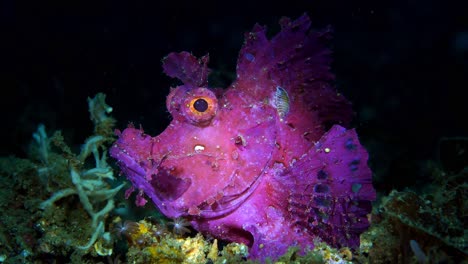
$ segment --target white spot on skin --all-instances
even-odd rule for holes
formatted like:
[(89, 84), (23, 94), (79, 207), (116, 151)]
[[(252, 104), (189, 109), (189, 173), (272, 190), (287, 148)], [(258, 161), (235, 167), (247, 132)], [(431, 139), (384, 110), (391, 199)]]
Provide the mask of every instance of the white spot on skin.
[(329, 153), (330, 152), (330, 148), (326, 148), (324, 149), (325, 153)]
[(194, 151), (198, 153), (202, 152), (203, 150), (204, 152), (205, 147), (202, 145), (197, 144), (197, 145), (194, 146)]

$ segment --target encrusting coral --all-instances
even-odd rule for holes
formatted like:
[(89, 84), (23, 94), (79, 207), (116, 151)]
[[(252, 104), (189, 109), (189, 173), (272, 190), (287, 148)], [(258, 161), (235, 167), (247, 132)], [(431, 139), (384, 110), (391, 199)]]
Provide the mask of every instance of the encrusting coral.
[(179, 229), (174, 229), (174, 232), (169, 232), (165, 224), (144, 219), (138, 222), (126, 221), (122, 224), (121, 219), (117, 218), (115, 222), (117, 234), (125, 237), (129, 246), (129, 250), (127, 254), (127, 260), (131, 263), (206, 263), (209, 259), (213, 263), (240, 263), (248, 254), (248, 247), (242, 244), (234, 243), (226, 245), (223, 252), (218, 251), (218, 245), (216, 240), (212, 241), (207, 240), (199, 233), (192, 237), (186, 235), (189, 230), (186, 222), (181, 219), (174, 220), (170, 225), (174, 227), (174, 222), (181, 225), (182, 230), (187, 231), (181, 234)]
[[(126, 257), (129, 263), (183, 263), (188, 264), (209, 263), (218, 264), (241, 263), (259, 263), (258, 261), (248, 260), (249, 251), (247, 246), (243, 244), (220, 242), (216, 239), (205, 238), (202, 234), (198, 233), (187, 236), (188, 233), (180, 234), (178, 230), (168, 231), (167, 225), (173, 226), (175, 222), (183, 224), (188, 230), (188, 223), (181, 219), (176, 219), (171, 222), (165, 223), (152, 221), (152, 219), (145, 219), (138, 222), (123, 221), (118, 216), (113, 222), (116, 228), (116, 235), (125, 237), (129, 247)], [(284, 264), (289, 263), (303, 263), (320, 264), (324, 263), (333, 264), (347, 264), (351, 263), (352, 255), (348, 248), (337, 250), (322, 242), (316, 241), (316, 248), (306, 251), (304, 255), (300, 255), (300, 247), (290, 247), (287, 252), (274, 262), (269, 258), (266, 263)]]
[(362, 254), (358, 257), (359, 261), (369, 263), (426, 263), (421, 260), (428, 260), (432, 263), (468, 263), (468, 231), (466, 219), (468, 192), (468, 186), (466, 182), (468, 172), (466, 168), (458, 173), (448, 173), (431, 163), (429, 170), (432, 174), (433, 181), (426, 186), (423, 193), (419, 193), (413, 190), (393, 191), (387, 196), (382, 197), (379, 205), (374, 208), (371, 228), (361, 236), (361, 253), (366, 253), (365, 262)]

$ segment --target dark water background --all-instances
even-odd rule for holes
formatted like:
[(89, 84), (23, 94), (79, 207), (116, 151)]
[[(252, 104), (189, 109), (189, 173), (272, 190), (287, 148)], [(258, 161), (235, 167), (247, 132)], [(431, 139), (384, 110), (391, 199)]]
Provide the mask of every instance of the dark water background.
[[(44, 123), (49, 131), (61, 129), (69, 143), (77, 147), (93, 132), (87, 109), (86, 98), (100, 92), (107, 94), (107, 101), (114, 109), (113, 115), (118, 119), (118, 128), (124, 128), (130, 122), (140, 125), (150, 134), (157, 134), (167, 126), (170, 118), (165, 108), (165, 97), (174, 81), (162, 74), (161, 59), (170, 52), (187, 50), (199, 57), (209, 52), (211, 57), (210, 67), (216, 70), (218, 83), (229, 84), (233, 77), (238, 52), (243, 42), (243, 34), (249, 31), (256, 22), (268, 26), (272, 33), (277, 33), (279, 17), (288, 16), (294, 19), (306, 12), (310, 15), (314, 27), (319, 29), (331, 24), (335, 31), (331, 46), (334, 52), (333, 71), (337, 74), (336, 86), (353, 103), (356, 113), (355, 126), (364, 144), (369, 149), (377, 189), (381, 191), (418, 185), (428, 180), (420, 165), (429, 159), (437, 160), (441, 156), (438, 144), (443, 137), (468, 137), (467, 99), (468, 81), (468, 11), (460, 1), (282, 1), (277, 3), (226, 1), (201, 2), (197, 1), (92, 1), (23, 1), (5, 0), (0, 2), (0, 36), (1, 140), (0, 155), (26, 156), (28, 144), (39, 123)], [(442, 155), (456, 164), (449, 164), (455, 170), (466, 165), (468, 149), (463, 148), (463, 138), (460, 144)]]

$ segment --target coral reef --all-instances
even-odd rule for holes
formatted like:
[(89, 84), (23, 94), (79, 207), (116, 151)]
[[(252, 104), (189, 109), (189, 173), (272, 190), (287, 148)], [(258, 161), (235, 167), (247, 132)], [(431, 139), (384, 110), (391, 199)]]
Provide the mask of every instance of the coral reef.
[[(208, 241), (198, 232), (194, 237), (185, 236), (175, 229), (174, 232), (170, 232), (166, 229), (166, 225), (145, 219), (138, 222), (125, 222), (123, 226), (131, 226), (131, 230), (127, 228), (123, 234), (127, 239), (129, 249), (126, 258), (131, 263), (205, 263), (209, 260), (213, 263), (238, 263), (244, 260), (248, 253), (247, 246), (236, 243), (225, 245), (222, 251), (218, 251), (218, 244), (216, 239)], [(173, 222), (181, 223), (180, 218)], [(184, 227), (185, 231), (189, 230), (185, 225)], [(116, 220), (118, 225), (121, 220)]]
[(35, 250), (38, 243), (38, 235), (37, 222), (43, 214), (37, 209), (42, 199), (46, 197), (47, 193), (38, 176), (36, 164), (26, 159), (21, 159), (13, 157), (2, 157), (0, 160), (0, 187), (1, 191), (0, 200), (0, 209), (1, 213), (0, 222), (0, 255), (3, 263), (25, 263), (30, 259), (32, 254), (36, 254)]
[[(113, 170), (106, 161), (107, 155), (107, 144), (113, 140), (112, 131), (115, 120), (107, 115), (113, 110), (105, 102), (105, 94), (98, 94), (93, 98), (88, 99), (90, 115), (95, 127), (94, 134), (87, 139), (79, 154), (75, 154), (65, 142), (59, 130), (52, 135), (48, 136), (44, 125), (39, 125), (37, 132), (33, 134), (33, 142), (30, 149), (31, 156), (29, 160), (12, 157), (1, 159), (0, 170), (2, 181), (2, 190), (8, 190), (2, 196), (0, 204), (2, 210), (12, 212), (2, 219), (1, 241), (3, 246), (0, 253), (5, 254), (7, 261), (25, 261), (39, 257), (44, 259), (53, 258), (56, 254), (66, 256), (73, 252), (78, 256), (87, 254), (92, 249), (91, 255), (112, 255), (112, 242), (110, 233), (105, 231), (107, 215), (114, 209), (114, 196), (125, 184), (113, 186)], [(11, 243), (11, 237), (24, 237), (15, 243)], [(30, 219), (25, 225), (23, 219)]]
[(398, 191), (394, 190), (388, 196), (382, 197), (379, 206), (374, 207), (371, 228), (361, 236), (361, 254), (358, 259), (367, 263), (421, 263), (422, 258), (432, 263), (468, 263), (468, 221), (466, 213), (468, 212), (468, 185), (466, 181), (468, 177), (468, 167), (458, 173), (452, 174), (446, 173), (433, 162), (429, 162), (426, 170), (432, 174), (433, 182), (426, 187), (421, 194), (411, 190)]
[[(245, 244), (220, 242), (216, 239), (210, 238), (205, 238), (199, 233), (195, 233), (195, 235), (181, 234), (176, 231), (171, 232), (166, 228), (173, 225), (174, 222), (181, 222), (181, 219), (177, 219), (170, 223), (164, 223), (150, 219), (145, 219), (138, 222), (123, 221), (118, 217), (114, 219), (113, 224), (116, 228), (118, 236), (125, 237), (129, 247), (126, 258), (130, 263), (191, 263), (195, 264), (202, 263), (224, 264), (229, 263), (260, 263), (252, 260), (247, 260), (248, 254), (248, 248)], [(300, 254), (301, 250), (299, 247), (290, 247), (284, 255), (280, 256), (278, 260), (274, 261), (267, 259), (266, 263), (284, 264), (285, 263), (301, 263), (320, 264), (324, 263), (333, 264), (344, 264), (351, 263), (353, 256), (349, 248), (344, 248), (337, 250), (322, 242), (316, 241), (316, 247), (311, 250), (307, 250), (304, 254)]]

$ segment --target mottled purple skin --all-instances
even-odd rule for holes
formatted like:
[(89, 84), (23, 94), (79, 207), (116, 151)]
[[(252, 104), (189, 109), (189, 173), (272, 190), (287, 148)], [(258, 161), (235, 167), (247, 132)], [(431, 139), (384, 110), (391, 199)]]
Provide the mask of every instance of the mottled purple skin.
[[(325, 47), (330, 34), (329, 30), (318, 32), (310, 31), (310, 19), (305, 15), (294, 21), (285, 18), (280, 21), (282, 30), (269, 41), (265, 35), (265, 28), (257, 25), (246, 36), (246, 40), (238, 58), (237, 79), (227, 90), (207, 88), (208, 56), (198, 59), (186, 52), (170, 54), (162, 61), (165, 73), (182, 81), (184, 85), (171, 89), (166, 106), (174, 119), (164, 132), (155, 137), (144, 134), (143, 130), (130, 127), (122, 132), (110, 152), (141, 197), (144, 192), (167, 217), (186, 217), (201, 232), (225, 240), (246, 243), (251, 248), (249, 257), (263, 261), (268, 257), (274, 259), (285, 253), (289, 246), (313, 247), (314, 240), (321, 239), (334, 246), (348, 246), (354, 248), (359, 245), (359, 236), (369, 225), (367, 218), (375, 193), (371, 181), (371, 172), (367, 165), (368, 154), (360, 144), (355, 131), (344, 129), (352, 115), (350, 105), (330, 84), (334, 77), (329, 71), (330, 51)], [(289, 95), (289, 111), (282, 114), (275, 100), (276, 87), (282, 87)], [(198, 98), (206, 98), (211, 108), (202, 114), (193, 110), (192, 103)]]

